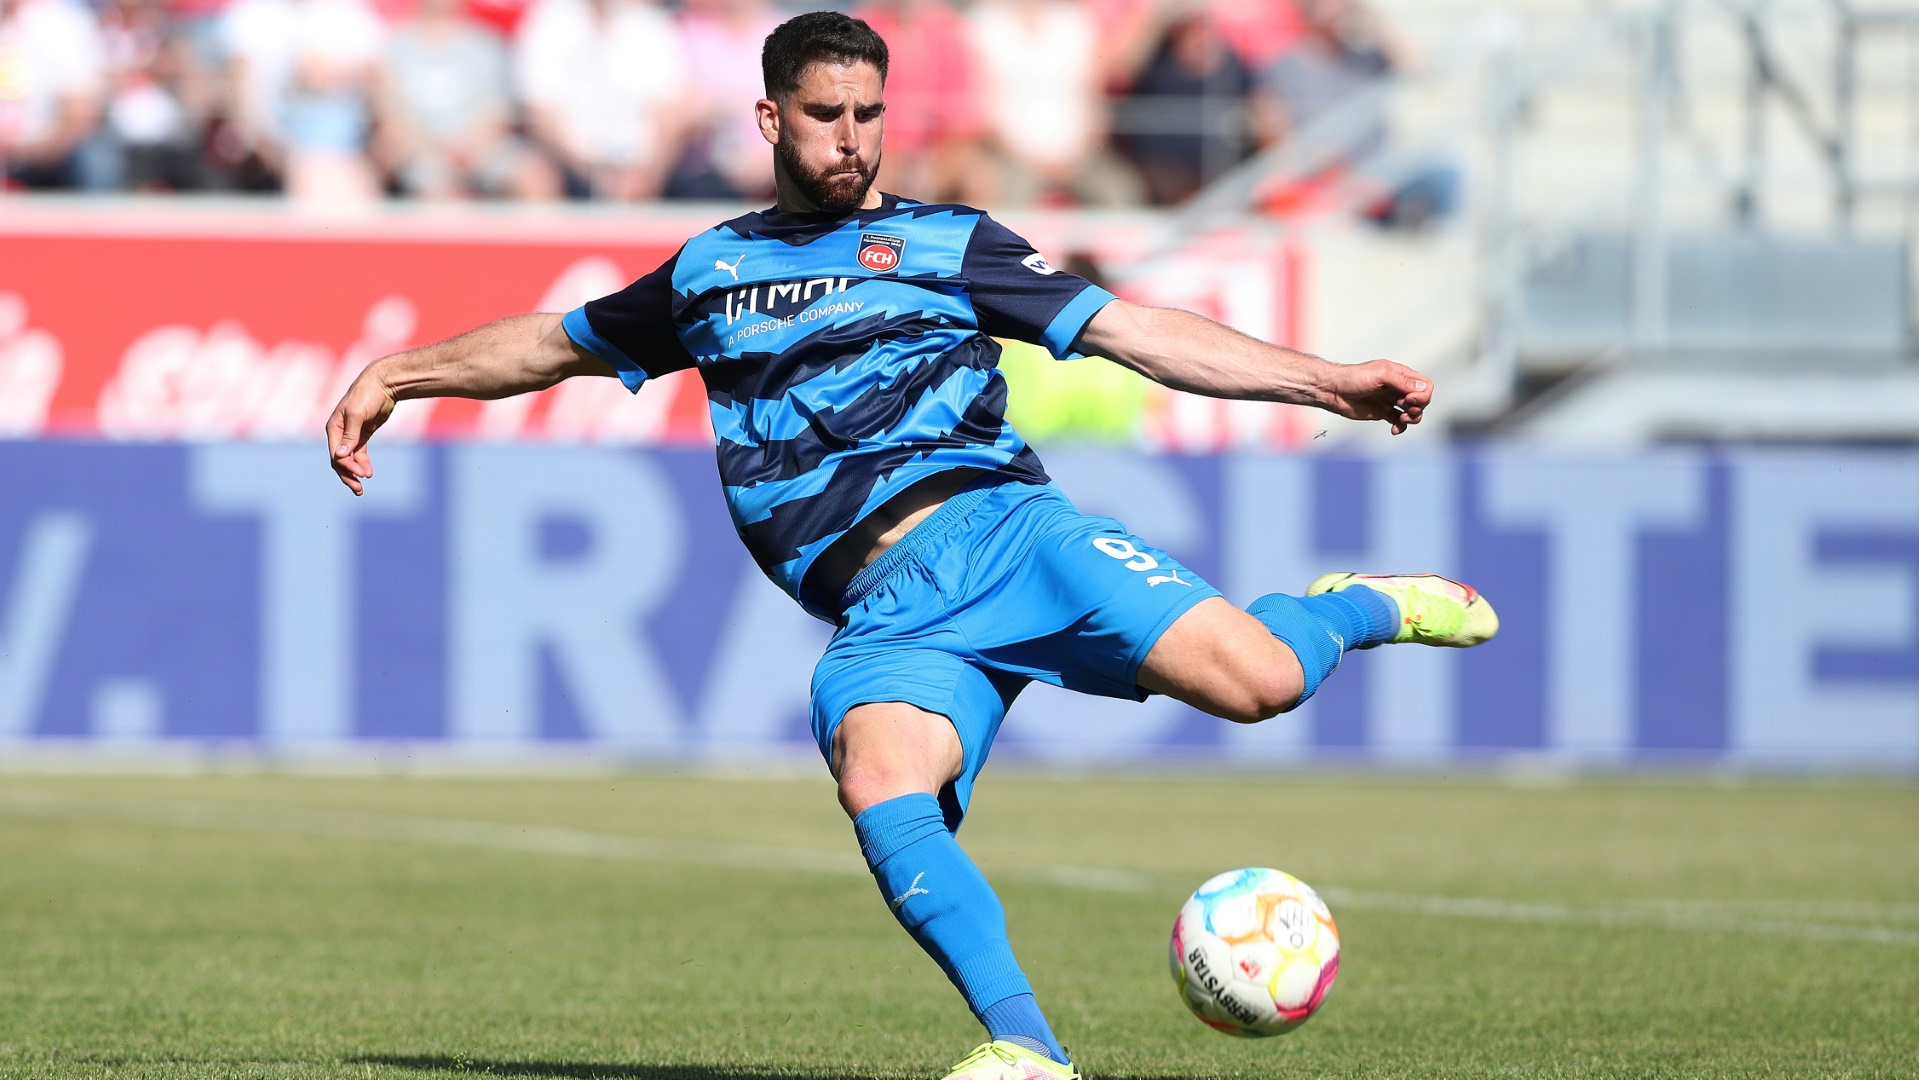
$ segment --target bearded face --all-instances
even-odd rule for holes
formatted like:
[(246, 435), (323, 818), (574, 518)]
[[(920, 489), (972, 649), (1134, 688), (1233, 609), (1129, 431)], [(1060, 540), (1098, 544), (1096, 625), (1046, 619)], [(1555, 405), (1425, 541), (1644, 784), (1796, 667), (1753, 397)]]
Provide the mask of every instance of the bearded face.
[(811, 203), (821, 211), (835, 213), (849, 213), (862, 207), (879, 168), (880, 154), (878, 146), (872, 147), (869, 161), (865, 155), (841, 156), (838, 161), (812, 167), (803, 159), (797, 140), (783, 138), (775, 147), (775, 156), (790, 182)]

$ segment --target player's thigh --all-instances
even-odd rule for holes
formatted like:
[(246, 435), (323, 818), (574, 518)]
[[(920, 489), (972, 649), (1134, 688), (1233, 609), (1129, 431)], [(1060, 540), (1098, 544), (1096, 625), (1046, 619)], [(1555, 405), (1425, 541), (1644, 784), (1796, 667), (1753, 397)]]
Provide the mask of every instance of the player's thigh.
[(832, 764), (842, 806), (853, 817), (873, 805), (904, 795), (918, 793), (936, 795), (963, 772), (965, 754), (956, 727), (950, 717), (901, 701), (863, 703), (849, 710), (838, 725), (832, 741)]
[(1136, 672), (1158, 638), (1189, 610), (1220, 594), (1166, 551), (1156, 548), (1113, 519), (1082, 514), (1062, 498), (1032, 501), (1011, 518), (994, 548), (965, 553), (983, 587), (970, 589), (957, 620), (969, 643), (989, 665), (1080, 692), (1131, 699), (1141, 698)]
[(1255, 722), (1290, 708), (1304, 691), (1304, 674), (1295, 654), (1254, 617), (1220, 597), (1211, 597), (1193, 606), (1160, 635), (1138, 670), (1137, 681), (1143, 689), (1164, 694), (1215, 715), (1239, 722)]
[(877, 635), (835, 639), (815, 670), (811, 707), (813, 732), (818, 746), (839, 780), (841, 803), (853, 815), (878, 802), (916, 791), (937, 795), (950, 825), (956, 827), (969, 803), (973, 782), (985, 762), (1007, 708), (1023, 682), (983, 670), (951, 650), (888, 640), (880, 624)]

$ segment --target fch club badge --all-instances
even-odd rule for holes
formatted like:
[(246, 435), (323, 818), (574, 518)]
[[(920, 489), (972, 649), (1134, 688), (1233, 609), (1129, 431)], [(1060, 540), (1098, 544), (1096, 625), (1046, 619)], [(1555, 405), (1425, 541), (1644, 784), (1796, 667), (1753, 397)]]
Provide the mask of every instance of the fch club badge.
[(896, 272), (903, 258), (904, 238), (875, 233), (861, 233), (857, 259), (862, 267), (878, 273)]

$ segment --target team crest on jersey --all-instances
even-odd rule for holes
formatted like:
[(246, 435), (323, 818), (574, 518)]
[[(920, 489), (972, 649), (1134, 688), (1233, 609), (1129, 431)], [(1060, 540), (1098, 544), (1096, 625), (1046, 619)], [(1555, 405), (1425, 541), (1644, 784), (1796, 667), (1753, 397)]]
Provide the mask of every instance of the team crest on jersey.
[(857, 258), (862, 267), (878, 273), (895, 272), (903, 261), (904, 238), (878, 233), (861, 233)]

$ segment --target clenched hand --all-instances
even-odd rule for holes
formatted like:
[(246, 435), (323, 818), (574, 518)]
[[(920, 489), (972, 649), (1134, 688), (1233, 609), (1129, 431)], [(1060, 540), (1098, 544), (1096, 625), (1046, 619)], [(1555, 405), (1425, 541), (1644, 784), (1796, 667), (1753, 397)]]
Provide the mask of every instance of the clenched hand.
[(1354, 420), (1381, 420), (1389, 422), (1395, 435), (1403, 433), (1408, 427), (1419, 422), (1432, 396), (1432, 382), (1412, 368), (1386, 360), (1376, 360), (1361, 364), (1336, 366), (1325, 387), (1330, 398), (1326, 407), (1338, 414)]

